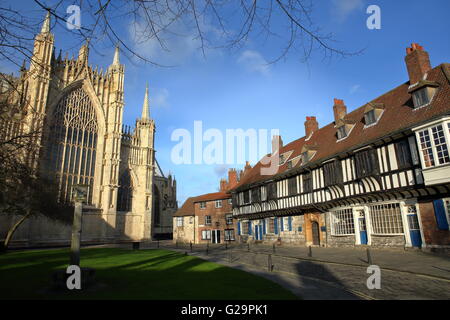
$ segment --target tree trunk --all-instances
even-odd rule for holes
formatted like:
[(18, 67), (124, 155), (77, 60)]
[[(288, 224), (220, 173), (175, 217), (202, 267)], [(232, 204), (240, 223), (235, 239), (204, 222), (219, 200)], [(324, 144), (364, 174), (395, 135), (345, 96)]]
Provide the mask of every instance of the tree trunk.
[(9, 230), (3, 245), (3, 250), (6, 251), (8, 247), (10, 240), (11, 240), (14, 233), (17, 229), (31, 214), (31, 210), (27, 210), (27, 213), (14, 224), (10, 230)]

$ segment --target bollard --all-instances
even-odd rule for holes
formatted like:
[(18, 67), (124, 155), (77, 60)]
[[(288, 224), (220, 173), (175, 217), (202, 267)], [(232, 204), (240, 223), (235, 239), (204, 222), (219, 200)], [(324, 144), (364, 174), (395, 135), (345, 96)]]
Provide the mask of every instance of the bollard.
[(273, 245), (273, 253), (277, 252), (276, 251), (275, 247), (276, 249), (275, 244), (275, 242)]
[(192, 241), (190, 243), (190, 250), (192, 253), (193, 248)]
[(208, 255), (209, 245), (209, 243), (207, 243), (206, 250), (206, 255)]
[(178, 239), (176, 242), (176, 248), (178, 248)]
[(308, 257), (312, 257), (312, 248), (310, 245), (309, 248)]
[(268, 271), (271, 272), (272, 272), (273, 268), (272, 261), (272, 257), (270, 253), (268, 256)]
[(370, 250), (371, 249), (367, 248), (367, 260), (369, 265), (370, 265), (374, 264), (372, 262), (371, 253), (370, 255)]
[(225, 250), (227, 250), (228, 249), (227, 245), (227, 241), (225, 244)]

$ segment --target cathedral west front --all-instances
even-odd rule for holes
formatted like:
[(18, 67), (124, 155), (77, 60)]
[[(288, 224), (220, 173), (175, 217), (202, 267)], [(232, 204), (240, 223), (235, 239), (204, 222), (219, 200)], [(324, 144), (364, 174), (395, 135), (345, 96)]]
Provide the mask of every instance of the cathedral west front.
[[(11, 135), (37, 131), (36, 143), (40, 146), (39, 151), (29, 155), (31, 163), (39, 168), (39, 173), (57, 183), (59, 201), (71, 203), (72, 186), (79, 184), (88, 185), (87, 199), (83, 209), (83, 223), (82, 242), (92, 242), (149, 240), (168, 236), (172, 229), (172, 214), (177, 210), (176, 191), (176, 180), (170, 175), (166, 177), (157, 163), (154, 150), (155, 122), (150, 116), (149, 89), (146, 85), (141, 116), (136, 120), (134, 129), (123, 124), (125, 67), (120, 61), (119, 47), (115, 49), (110, 65), (104, 70), (89, 65), (89, 42), (80, 47), (78, 56), (70, 58), (55, 54), (54, 37), (50, 29), (50, 17), (48, 13), (40, 32), (35, 38), (33, 53), (28, 69), (25, 62), (20, 71), (20, 77), (10, 79), (17, 88), (13, 104), (20, 116), (14, 121), (2, 123), (4, 131)], [(15, 233), (13, 241), (21, 244), (54, 243), (67, 243), (70, 238), (70, 227), (40, 215), (26, 220)], [(0, 230), (2, 236), (13, 223), (17, 217), (1, 217)]]

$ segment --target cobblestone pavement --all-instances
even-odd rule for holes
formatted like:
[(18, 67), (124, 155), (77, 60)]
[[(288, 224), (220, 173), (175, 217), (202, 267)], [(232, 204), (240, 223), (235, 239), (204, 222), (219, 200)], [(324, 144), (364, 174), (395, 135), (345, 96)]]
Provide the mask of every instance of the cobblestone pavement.
[(214, 245), (193, 245), (191, 249), (189, 244), (176, 245), (168, 241), (163, 241), (144, 244), (141, 248), (162, 248), (175, 250), (258, 274), (279, 283), (305, 299), (450, 299), (450, 257), (419, 252), (414, 252), (384, 249), (376, 250), (371, 248), (370, 255), (373, 265), (378, 265), (381, 270), (381, 289), (368, 289), (366, 283), (369, 276), (367, 272), (368, 258), (366, 250), (347, 248), (312, 248), (312, 257), (308, 256), (309, 248), (281, 247), (276, 247), (274, 254), (273, 247), (262, 245)]

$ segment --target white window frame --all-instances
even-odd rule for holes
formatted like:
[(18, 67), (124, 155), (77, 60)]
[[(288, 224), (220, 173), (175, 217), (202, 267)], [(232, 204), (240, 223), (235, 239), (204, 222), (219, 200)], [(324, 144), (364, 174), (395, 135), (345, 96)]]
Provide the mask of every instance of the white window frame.
[(200, 209), (206, 209), (206, 202), (204, 201), (200, 202), (199, 201), (199, 205)]
[(215, 203), (215, 208), (222, 208), (222, 200), (216, 200)]
[[(445, 118), (420, 127), (415, 129), (416, 140), (417, 146), (419, 150), (419, 155), (422, 167), (424, 170), (443, 166), (450, 165), (450, 162), (439, 164), (439, 161), (435, 144), (433, 136), (432, 128), (436, 127), (440, 125), (443, 127), (444, 137), (446, 141), (447, 151), (450, 156), (450, 130), (448, 118)], [(423, 152), (420, 139), (420, 132), (424, 131), (428, 131), (429, 137), (430, 135), (431, 148), (434, 160), (434, 165), (427, 167), (425, 164)]]
[(183, 219), (184, 221), (183, 217), (177, 217), (176, 221), (177, 227), (183, 227), (184, 222)]
[[(233, 215), (231, 214), (226, 214), (225, 217), (226, 225), (233, 225)], [(228, 219), (231, 219), (231, 223), (228, 222)]]
[[(331, 234), (334, 236), (350, 236), (355, 235), (356, 231), (354, 213), (352, 208), (350, 207), (346, 207), (330, 211), (330, 218)], [(353, 223), (353, 233), (350, 232), (338, 233), (342, 230), (349, 231), (351, 230), (351, 226), (346, 223), (344, 227), (340, 230), (336, 230), (335, 225), (337, 219), (341, 219), (336, 215), (341, 215), (341, 214), (345, 215), (346, 214), (348, 219)]]
[(449, 231), (450, 229), (450, 198), (442, 198), (443, 202), (444, 202), (444, 206), (446, 214), (447, 222), (449, 226)]
[(211, 240), (211, 230), (202, 230), (202, 240)]
[[(369, 204), (367, 206), (369, 215), (365, 215), (370, 219), (371, 230), (373, 235), (386, 236), (405, 235), (405, 221), (404, 212), (406, 211), (402, 208), (404, 207), (402, 202), (379, 202), (375, 203)], [(398, 205), (400, 212), (400, 218), (401, 226), (397, 225), (395, 229), (401, 228), (402, 232), (379, 232), (378, 228), (377, 223), (373, 223), (375, 217), (374, 212), (372, 212), (371, 208), (377, 206), (389, 206), (392, 205)], [(378, 222), (385, 223), (389, 222), (384, 217), (378, 220), (380, 221)], [(382, 228), (390, 228), (390, 226), (383, 225)], [(367, 226), (367, 219), (366, 224)]]

